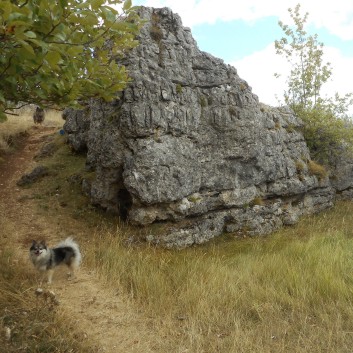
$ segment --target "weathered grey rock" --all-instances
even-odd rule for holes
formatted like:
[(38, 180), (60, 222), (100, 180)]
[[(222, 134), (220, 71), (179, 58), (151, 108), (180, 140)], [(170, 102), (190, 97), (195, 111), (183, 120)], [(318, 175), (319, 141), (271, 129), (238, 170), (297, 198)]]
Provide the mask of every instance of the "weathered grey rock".
[(18, 186), (23, 186), (31, 184), (39, 180), (48, 175), (49, 175), (49, 169), (45, 166), (40, 165), (38, 166), (37, 166), (29, 173), (22, 175), (20, 179), (16, 182)]
[(44, 144), (40, 150), (35, 156), (34, 159), (37, 160), (37, 161), (51, 156), (57, 151), (58, 147), (53, 140), (53, 138), (49, 138), (47, 143)]
[(146, 240), (168, 247), (180, 247), (202, 243), (224, 232), (237, 232), (252, 235), (268, 233), (286, 224), (294, 224), (302, 214), (314, 213), (333, 205), (334, 190), (327, 178), (320, 180), (318, 176), (311, 175), (308, 166), (310, 155), (300, 129), (302, 123), (287, 108), (273, 108), (260, 104), (247, 82), (239, 77), (235, 68), (198, 49), (189, 29), (182, 26), (180, 17), (166, 8), (156, 9), (141, 7), (141, 16), (147, 20), (139, 37), (140, 45), (134, 49), (124, 61), (132, 81), (114, 103), (91, 101), (88, 110), (79, 112), (68, 111), (64, 128), (69, 136), (69, 141), (76, 150), (87, 146), (87, 164), (96, 170), (96, 179), (92, 182), (90, 194), (93, 203), (120, 214), (134, 224), (147, 225), (156, 222), (163, 224), (162, 231), (149, 234)]
[(64, 125), (64, 129), (68, 136), (68, 142), (76, 152), (82, 152), (87, 150), (87, 136), (90, 125), (90, 118), (89, 109), (88, 109), (77, 110), (69, 109), (65, 109), (62, 114), (63, 119), (66, 120)]
[(346, 200), (353, 200), (353, 160), (352, 156), (350, 152), (343, 148), (342, 149), (342, 153), (331, 161), (330, 160), (333, 171), (330, 179), (332, 184), (336, 191), (336, 198)]

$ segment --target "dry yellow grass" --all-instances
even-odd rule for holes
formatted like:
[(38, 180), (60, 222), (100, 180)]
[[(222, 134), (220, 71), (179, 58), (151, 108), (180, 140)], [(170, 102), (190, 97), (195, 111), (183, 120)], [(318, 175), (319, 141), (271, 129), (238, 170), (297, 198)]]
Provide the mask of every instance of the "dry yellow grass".
[[(33, 121), (33, 117), (34, 107), (30, 106), (27, 106), (15, 112), (19, 116), (9, 115), (7, 117), (7, 121), (0, 123), (0, 153), (8, 152), (14, 145), (17, 137), (26, 134), (27, 131), (35, 126)], [(62, 127), (64, 122), (61, 116), (61, 111), (50, 110), (46, 110), (45, 119), (41, 126), (50, 127)]]
[(95, 352), (86, 341), (83, 333), (74, 328), (74, 318), (64, 317), (57, 309), (55, 302), (45, 295), (47, 291), (37, 297), (35, 293), (38, 283), (33, 275), (29, 275), (27, 262), (19, 254), (15, 244), (11, 242), (11, 237), (16, 231), (8, 222), (0, 217), (1, 224), (0, 235), (0, 318), (0, 351), (8, 353), (25, 352), (29, 353), (48, 352), (57, 353), (70, 352), (91, 353)]
[(350, 352), (353, 344), (353, 279), (351, 272), (353, 265), (353, 222), (350, 216), (353, 211), (353, 203), (343, 203), (327, 213), (305, 219), (297, 226), (285, 229), (269, 237), (253, 239), (216, 241), (212, 244), (182, 251), (167, 251), (151, 248), (127, 248), (121, 244), (122, 235), (102, 232), (95, 235), (96, 242), (88, 251), (87, 261), (110, 283), (126, 291), (152, 316), (164, 321), (160, 334), (174, 338), (170, 348), (177, 352), (187, 351), (195, 353), (208, 352), (333, 352)]
[(327, 176), (327, 172), (324, 166), (323, 166), (312, 160), (311, 159), (308, 163), (308, 168), (311, 175), (316, 175), (319, 179), (323, 179)]

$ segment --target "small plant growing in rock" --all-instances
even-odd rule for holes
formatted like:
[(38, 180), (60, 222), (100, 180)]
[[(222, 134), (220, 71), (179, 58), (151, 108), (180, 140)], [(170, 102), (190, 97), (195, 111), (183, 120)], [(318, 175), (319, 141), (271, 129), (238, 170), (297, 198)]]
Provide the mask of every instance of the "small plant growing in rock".
[(295, 126), (292, 124), (288, 124), (287, 128), (286, 126), (286, 131), (289, 133), (291, 133), (295, 131)]
[(181, 85), (182, 84), (177, 83), (179, 84), (176, 84), (176, 92), (179, 94), (181, 94), (183, 89)]
[(267, 104), (260, 103), (260, 111), (264, 113), (269, 111), (269, 106), (265, 105)]
[(299, 174), (303, 172), (305, 168), (305, 165), (301, 160), (297, 160), (295, 163), (296, 169)]
[(251, 205), (253, 206), (257, 205), (258, 206), (264, 206), (265, 204), (265, 203), (262, 197), (258, 196), (259, 197), (256, 197), (252, 200)]
[(228, 110), (230, 115), (233, 116), (237, 116), (237, 111), (235, 107), (234, 106), (230, 106)]
[(201, 107), (206, 107), (207, 105), (207, 99), (203, 96), (201, 96), (200, 99), (200, 103)]
[(241, 91), (245, 91), (247, 89), (247, 85), (246, 84), (242, 82), (243, 83), (240, 83), (239, 87)]
[(189, 201), (193, 203), (197, 203), (201, 201), (202, 199), (200, 195), (194, 194), (192, 196), (191, 194), (188, 198), (188, 202)]
[(317, 176), (319, 180), (323, 179), (327, 176), (327, 172), (324, 166), (323, 166), (312, 160), (311, 159), (308, 163), (309, 174), (313, 175)]
[(158, 42), (160, 42), (162, 40), (163, 36), (162, 30), (157, 26), (152, 24), (150, 32), (152, 39), (153, 39)]
[(161, 130), (158, 128), (157, 127), (154, 131), (154, 136), (153, 134), (154, 141), (159, 143), (162, 142), (161, 137)]
[(158, 24), (160, 20), (158, 15), (154, 13), (152, 14), (151, 23), (150, 34), (152, 39), (159, 43), (163, 38), (163, 34), (162, 30)]

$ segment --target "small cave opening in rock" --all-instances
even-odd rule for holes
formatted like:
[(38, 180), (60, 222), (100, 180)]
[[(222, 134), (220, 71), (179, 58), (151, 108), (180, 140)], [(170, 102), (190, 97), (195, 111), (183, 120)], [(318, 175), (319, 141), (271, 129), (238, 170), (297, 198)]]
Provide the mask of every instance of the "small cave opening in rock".
[(119, 211), (119, 215), (122, 221), (127, 221), (128, 215), (128, 213), (132, 205), (132, 198), (129, 192), (125, 189), (120, 189), (118, 192), (118, 201)]

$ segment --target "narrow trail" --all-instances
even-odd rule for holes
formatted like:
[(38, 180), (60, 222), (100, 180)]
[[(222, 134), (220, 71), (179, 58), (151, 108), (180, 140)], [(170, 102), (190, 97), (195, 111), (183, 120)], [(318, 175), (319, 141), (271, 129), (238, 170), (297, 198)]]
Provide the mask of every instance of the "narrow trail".
[[(83, 262), (75, 280), (67, 281), (63, 271), (55, 271), (53, 284), (48, 288), (53, 291), (59, 301), (60, 309), (64, 314), (73, 319), (77, 327), (89, 341), (94, 343), (97, 352), (104, 352), (108, 353), (125, 352), (161, 352), (161, 340), (156, 338), (155, 322), (141, 313), (127, 297), (108, 288), (96, 274), (85, 267)], [(60, 234), (58, 225), (46, 218), (37, 214), (33, 205), (33, 201), (29, 196), (30, 190), (18, 187), (16, 183), (23, 174), (31, 170), (36, 164), (33, 158), (48, 137), (54, 133), (56, 129), (45, 127), (38, 127), (30, 130), (28, 136), (24, 138), (20, 148), (6, 159), (0, 166), (0, 214), (11, 225), (12, 233), (4, 235), (19, 248), (19, 256), (28, 262), (29, 272), (36, 276), (40, 277), (33, 269), (28, 257), (28, 250), (32, 239), (39, 239), (46, 238), (54, 241), (58, 238), (57, 234)]]

